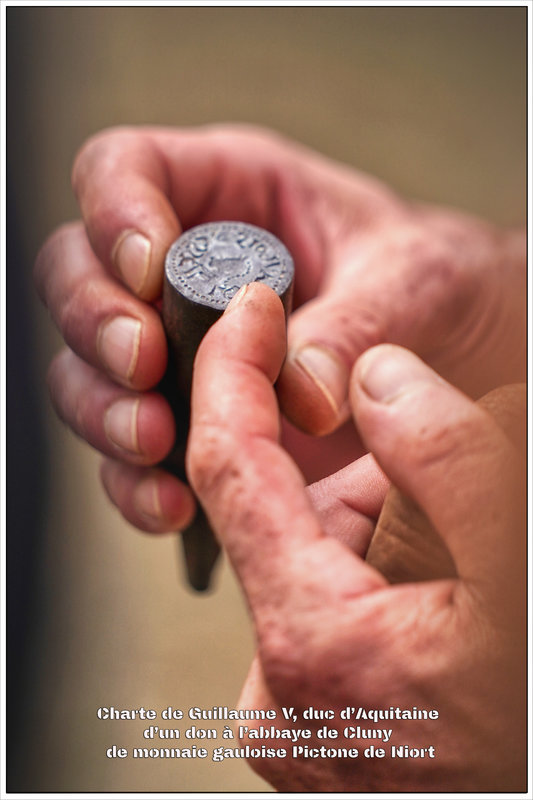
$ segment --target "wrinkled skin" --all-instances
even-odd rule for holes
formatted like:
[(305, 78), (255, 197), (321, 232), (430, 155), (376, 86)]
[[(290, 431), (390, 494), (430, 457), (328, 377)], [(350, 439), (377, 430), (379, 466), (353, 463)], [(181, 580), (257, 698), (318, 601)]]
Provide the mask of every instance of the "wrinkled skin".
[[(220, 125), (196, 129), (122, 128), (102, 132), (85, 143), (74, 163), (72, 180), (83, 220), (58, 228), (39, 252), (35, 271), (38, 289), (68, 345), (51, 366), (49, 383), (56, 410), (71, 428), (106, 456), (101, 476), (109, 496), (131, 523), (146, 531), (159, 532), (186, 527), (194, 513), (194, 500), (188, 488), (156, 466), (170, 450), (176, 429), (169, 407), (155, 389), (166, 367), (166, 344), (157, 305), (160, 296), (165, 252), (183, 229), (209, 220), (238, 218), (270, 229), (286, 243), (296, 260), (296, 310), (289, 321), (288, 352), (277, 387), (282, 409), (294, 425), (283, 422), (283, 440), (309, 481), (315, 481), (352, 462), (363, 450), (349, 415), (348, 380), (354, 361), (367, 347), (387, 340), (411, 348), (454, 384), (476, 398), (498, 385), (525, 380), (525, 232), (497, 229), (473, 217), (447, 209), (406, 202), (382, 183), (269, 132), (244, 126)], [(300, 433), (298, 429), (323, 436), (318, 440)]]
[[(317, 512), (312, 499), (321, 488), (306, 489), (298, 468), (278, 443), (278, 413), (273, 384), (284, 355), (283, 318), (279, 301), (268, 288), (253, 284), (206, 336), (197, 358), (188, 473), (241, 582), (257, 633), (257, 654), (240, 700), (241, 707), (279, 710), (278, 727), (287, 727), (279, 708), (294, 707), (300, 721), (295, 727), (313, 728), (315, 736), (304, 744), (366, 748), (368, 740), (343, 739), (339, 713), (344, 707), (437, 709), (439, 721), (396, 720), (375, 726), (394, 729), (390, 744), (435, 748), (435, 759), (251, 759), (251, 766), (281, 791), (454, 791), (517, 791), (525, 789), (525, 494), (523, 448), (518, 447), (525, 409), (523, 387), (512, 387), (478, 405), (443, 380), (411, 352), (388, 344), (369, 349), (357, 362), (351, 380), (351, 405), (362, 438), (392, 484), (372, 539), (359, 505), (358, 462), (336, 477), (345, 496), (345, 513), (352, 515), (352, 540), (336, 538), (324, 501)], [(302, 721), (302, 711), (309, 706), (335, 711), (340, 738), (327, 742), (317, 736), (325, 721)], [(238, 402), (246, 410), (236, 423), (232, 408)], [(250, 739), (249, 744), (272, 746), (272, 739)], [(370, 541), (367, 561), (361, 558)]]
[[(281, 791), (519, 791), (524, 789), (524, 617), (525, 597), (524, 476), (521, 395), (518, 387), (499, 389), (478, 405), (471, 399), (525, 378), (525, 237), (522, 231), (503, 231), (459, 212), (405, 202), (381, 183), (262, 130), (218, 126), (204, 129), (117, 129), (96, 136), (83, 147), (74, 165), (73, 180), (83, 220), (58, 229), (43, 247), (35, 264), (38, 288), (68, 345), (50, 367), (50, 390), (58, 413), (72, 429), (106, 456), (101, 475), (109, 496), (129, 521), (145, 531), (160, 532), (186, 526), (195, 511), (192, 491), (157, 466), (170, 449), (176, 428), (169, 407), (155, 389), (166, 367), (166, 346), (158, 309), (165, 251), (184, 228), (213, 219), (241, 219), (272, 229), (292, 251), (296, 264), (296, 310), (289, 321), (287, 341), (280, 301), (265, 287), (255, 285), (238, 298), (204, 340), (197, 362), (188, 475), (241, 581), (257, 633), (257, 654), (240, 701), (246, 708), (313, 707), (338, 710), (345, 706), (437, 708), (441, 718), (433, 724), (395, 721), (392, 743), (436, 748), (436, 759), (253, 761), (251, 766)], [(334, 744), (356, 747), (361, 743), (337, 739)], [(297, 428), (323, 437), (307, 438)]]

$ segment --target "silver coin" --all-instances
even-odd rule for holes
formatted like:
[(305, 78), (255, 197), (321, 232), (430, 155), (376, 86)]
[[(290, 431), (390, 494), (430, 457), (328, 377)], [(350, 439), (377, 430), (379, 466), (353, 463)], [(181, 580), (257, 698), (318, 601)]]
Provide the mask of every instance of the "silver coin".
[(189, 300), (222, 311), (242, 286), (256, 281), (265, 283), (282, 296), (293, 280), (294, 268), (292, 258), (285, 246), (272, 234), (254, 225), (238, 222), (222, 221), (199, 225), (187, 231), (173, 244), (168, 252), (165, 266), (167, 279), (176, 290)]

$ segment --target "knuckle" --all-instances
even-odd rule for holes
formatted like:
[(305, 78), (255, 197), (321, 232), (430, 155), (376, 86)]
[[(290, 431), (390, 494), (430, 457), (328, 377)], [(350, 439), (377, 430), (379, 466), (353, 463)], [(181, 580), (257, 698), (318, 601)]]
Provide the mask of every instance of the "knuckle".
[(229, 123), (210, 126), (206, 131), (206, 140), (212, 153), (217, 155), (221, 164), (230, 166), (239, 175), (238, 164), (244, 162), (254, 163), (256, 170), (272, 183), (273, 190), (281, 179), (281, 172), (284, 176), (282, 180), (289, 180), (281, 165), (289, 165), (294, 157), (294, 145), (290, 139), (279, 133), (258, 125)]
[(402, 258), (412, 265), (413, 278), (410, 290), (416, 289), (419, 281), (427, 280), (430, 276), (432, 281), (444, 284), (455, 282), (460, 275), (459, 264), (456, 252), (444, 238), (428, 235), (426, 231), (417, 229), (408, 229), (399, 238), (397, 245), (402, 251)]
[(263, 621), (258, 633), (258, 647), (260, 655), (262, 670), (266, 681), (278, 699), (294, 697), (301, 693), (303, 687), (307, 687), (314, 682), (309, 662), (303, 655), (302, 648), (295, 640), (294, 633), (281, 623), (282, 614), (278, 619), (273, 619), (269, 622)]
[(235, 479), (238, 473), (236, 462), (237, 454), (233, 435), (221, 426), (213, 424), (196, 424), (187, 451), (186, 463), (188, 478), (196, 494), (201, 498), (208, 498), (221, 489), (226, 483), (228, 479)]
[(65, 378), (69, 373), (69, 363), (73, 354), (67, 348), (63, 348), (53, 359), (48, 368), (46, 379), (47, 385), (53, 408), (61, 421), (66, 424), (69, 424), (70, 415), (69, 410), (69, 396), (65, 386)]
[(465, 428), (464, 424), (454, 426), (439, 424), (441, 425), (430, 427), (422, 426), (419, 430), (415, 441), (408, 451), (408, 457), (414, 469), (426, 468), (447, 461), (457, 450), (458, 445), (462, 444), (462, 433)]
[(88, 355), (92, 353), (95, 342), (89, 342), (84, 332), (82, 323), (97, 305), (101, 293), (94, 281), (87, 280), (73, 287), (70, 294), (65, 298), (58, 312), (58, 324), (65, 341), (78, 352)]
[(100, 131), (87, 139), (82, 145), (75, 156), (71, 172), (71, 182), (75, 195), (79, 196), (80, 189), (88, 175), (96, 164), (103, 165), (109, 160), (113, 161), (116, 154), (120, 152), (126, 140), (131, 138), (134, 134), (134, 130), (128, 126), (115, 126)]
[(478, 232), (463, 221), (459, 220), (452, 224), (445, 223), (434, 228), (423, 224), (410, 221), (392, 229), (388, 244), (389, 254), (392, 263), (404, 265), (403, 276), (404, 284), (403, 291), (409, 299), (426, 298), (432, 303), (430, 307), (433, 312), (441, 307), (448, 316), (451, 312), (456, 317), (464, 312), (465, 303), (470, 302), (474, 292), (479, 290), (478, 270), (480, 263), (488, 261), (484, 256), (484, 243)]
[(449, 421), (445, 419), (422, 423), (415, 435), (405, 445), (407, 466), (415, 471), (426, 471), (434, 469), (442, 469), (442, 464), (448, 464), (450, 469), (456, 464), (465, 460), (471, 461), (474, 469), (476, 464), (482, 463), (482, 459), (493, 452), (496, 444), (493, 437), (493, 426), (487, 416), (469, 412)]
[(102, 423), (99, 407), (98, 396), (98, 378), (69, 348), (65, 348), (54, 358), (49, 367), (47, 377), (47, 382), (52, 405), (58, 417), (73, 433), (97, 447), (98, 436), (96, 434)]
[(37, 253), (33, 271), (33, 278), (39, 295), (43, 302), (48, 306), (49, 298), (49, 291), (50, 283), (62, 258), (66, 240), (74, 233), (78, 233), (80, 226), (80, 221), (73, 221), (64, 223), (53, 231), (47, 238)]
[(283, 135), (267, 127), (264, 127), (258, 124), (246, 123), (221, 123), (210, 126), (209, 131), (212, 137), (226, 144), (230, 147), (234, 147), (237, 139), (243, 145), (257, 146), (259, 144), (267, 147), (285, 145), (287, 141)]
[[(342, 363), (352, 365), (354, 359), (353, 354), (362, 352), (374, 345), (386, 340), (386, 325), (381, 313), (378, 309), (371, 308), (368, 304), (360, 303), (356, 298), (354, 303), (347, 306), (345, 298), (336, 299), (324, 309), (317, 308), (317, 323), (320, 318), (334, 321), (334, 329), (335, 337), (331, 339), (331, 349), (339, 354)], [(355, 318), (358, 324), (353, 324)]]
[[(281, 607), (267, 621), (263, 618), (258, 626), (258, 645), (263, 673), (267, 682), (277, 699), (288, 699), (307, 694), (315, 698), (323, 694), (325, 686), (341, 685), (349, 678), (350, 660), (347, 656), (353, 646), (353, 631), (343, 632), (334, 625), (329, 625), (327, 630), (319, 624), (308, 627), (301, 618), (291, 620), (287, 619), (286, 607)], [(319, 634), (315, 635), (316, 630), (320, 630)]]
[(95, 134), (84, 142), (78, 151), (74, 159), (71, 174), (71, 182), (74, 192), (78, 197), (80, 186), (82, 182), (98, 156), (102, 149), (104, 142), (109, 134), (109, 130)]

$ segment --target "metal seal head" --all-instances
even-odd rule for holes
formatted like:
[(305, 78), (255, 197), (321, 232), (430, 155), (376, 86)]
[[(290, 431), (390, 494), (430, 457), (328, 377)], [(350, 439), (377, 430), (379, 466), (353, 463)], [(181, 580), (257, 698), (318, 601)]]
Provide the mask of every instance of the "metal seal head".
[(294, 274), (293, 260), (287, 248), (272, 234), (254, 225), (238, 222), (222, 221), (203, 224), (189, 229), (173, 244), (168, 252), (165, 265), (166, 280), (173, 288), (189, 301), (216, 310), (223, 311), (233, 297), (242, 286), (256, 281), (264, 283), (271, 287), (284, 301), (291, 288)]

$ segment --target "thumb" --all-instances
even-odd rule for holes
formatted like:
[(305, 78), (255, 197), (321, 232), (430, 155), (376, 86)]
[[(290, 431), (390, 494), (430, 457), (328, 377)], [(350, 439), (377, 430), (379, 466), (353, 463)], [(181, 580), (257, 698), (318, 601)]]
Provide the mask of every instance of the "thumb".
[(365, 442), (386, 474), (398, 488), (419, 505), (442, 538), (450, 551), (459, 577), (470, 591), (500, 607), (520, 585), (515, 573), (524, 562), (524, 471), (517, 450), (492, 415), (442, 379), (411, 352), (394, 345), (380, 345), (369, 350), (358, 360), (351, 379), (351, 398), (358, 427)]
[[(416, 503), (407, 497), (395, 487), (391, 487), (384, 502), (376, 529), (372, 537), (366, 560), (383, 574), (391, 583), (433, 580), (446, 577), (456, 577), (455, 566), (443, 541)], [(525, 384), (500, 386), (476, 402), (492, 415), (495, 421), (515, 447), (521, 460), (525, 464), (527, 441), (527, 397)], [(372, 457), (370, 453), (358, 462)]]

